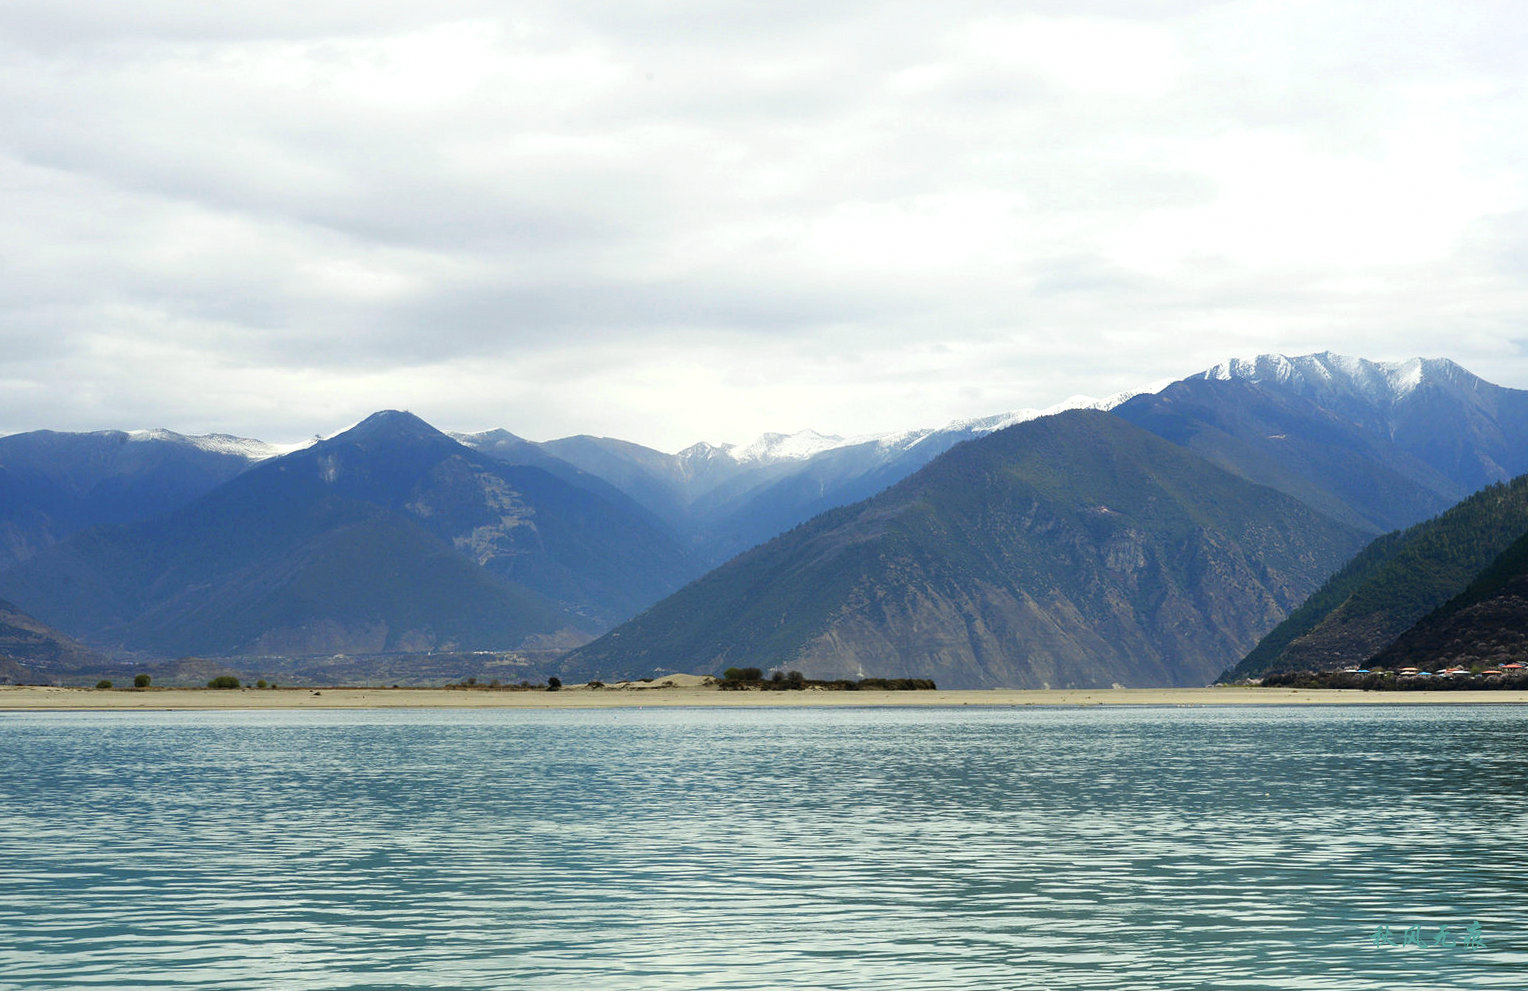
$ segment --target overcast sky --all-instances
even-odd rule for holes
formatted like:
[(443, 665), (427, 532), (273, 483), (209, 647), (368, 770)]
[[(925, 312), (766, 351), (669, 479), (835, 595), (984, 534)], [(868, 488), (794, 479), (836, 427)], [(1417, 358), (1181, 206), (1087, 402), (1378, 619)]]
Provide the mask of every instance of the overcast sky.
[(280, 442), (333, 431), (379, 408), (408, 408), (446, 430), (503, 427), (533, 439), (594, 432), (673, 450), (697, 440), (742, 441), (766, 430), (860, 433), (928, 425), (1180, 377), (1231, 356), (1328, 350), (1380, 359), (1446, 355), (1498, 383), (1528, 388), (1528, 9), (1519, 2), (1072, 0), (1004, 2), (585, 2), (141, 0), (5, 0), (0, 26), (0, 431), (152, 427), (235, 433)]

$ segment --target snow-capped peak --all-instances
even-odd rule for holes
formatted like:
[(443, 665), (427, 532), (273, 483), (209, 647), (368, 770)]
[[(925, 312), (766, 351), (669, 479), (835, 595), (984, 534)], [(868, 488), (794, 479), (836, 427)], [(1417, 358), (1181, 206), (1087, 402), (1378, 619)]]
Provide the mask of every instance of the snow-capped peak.
[(703, 441), (698, 442), (679, 452), (677, 456), (685, 461), (713, 460), (719, 457), (729, 457), (735, 445), (730, 444), (714, 445)]
[(1274, 382), (1302, 392), (1322, 391), (1353, 395), (1374, 403), (1394, 402), (1407, 396), (1425, 381), (1438, 378), (1453, 379), (1462, 370), (1450, 360), (1414, 358), (1393, 362), (1380, 362), (1327, 352), (1292, 357), (1276, 354), (1265, 354), (1250, 358), (1239, 358), (1220, 363), (1196, 377), (1223, 381)]
[(728, 451), (738, 463), (768, 463), (805, 460), (817, 454), (846, 445), (845, 439), (836, 435), (823, 435), (814, 430), (808, 429), (793, 434), (765, 433), (751, 443)]

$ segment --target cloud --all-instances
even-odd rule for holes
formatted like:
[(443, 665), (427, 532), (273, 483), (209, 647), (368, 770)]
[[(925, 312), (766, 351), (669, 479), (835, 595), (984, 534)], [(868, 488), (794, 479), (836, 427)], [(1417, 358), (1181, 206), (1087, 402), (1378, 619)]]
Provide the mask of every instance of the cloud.
[(158, 425), (293, 439), (352, 421), (375, 408), (407, 406), (447, 427), (504, 426), (529, 437), (601, 431), (667, 447), (808, 426), (843, 433), (901, 428), (1117, 390), (1257, 350), (1338, 350), (1379, 358), (1446, 353), (1505, 384), (1528, 385), (1520, 341), (1524, 304), (1524, 13), (1504, 2), (1453, 8), (1361, 2), (1154, 2), (718, 4), (404, 2), (65, 4), (17, 1), (0, 13), (0, 376), (0, 430)]

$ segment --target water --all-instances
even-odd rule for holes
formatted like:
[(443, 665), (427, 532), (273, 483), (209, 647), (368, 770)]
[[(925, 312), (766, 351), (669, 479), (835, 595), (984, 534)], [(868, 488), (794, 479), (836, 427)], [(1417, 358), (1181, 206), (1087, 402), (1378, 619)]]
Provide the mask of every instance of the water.
[[(0, 991), (70, 988), (365, 989), (442, 988), (565, 989), (1355, 989), (1528, 988), (1528, 712), (1514, 707), (1427, 707), (1318, 709), (847, 709), (15, 714), (0, 717)], [(1478, 921), (1482, 949), (1374, 945), (1376, 927), (1463, 936)]]

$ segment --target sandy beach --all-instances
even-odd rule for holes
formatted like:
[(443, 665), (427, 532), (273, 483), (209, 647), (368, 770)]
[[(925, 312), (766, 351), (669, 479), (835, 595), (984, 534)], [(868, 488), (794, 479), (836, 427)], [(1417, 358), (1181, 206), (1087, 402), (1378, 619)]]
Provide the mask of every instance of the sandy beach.
[(425, 688), (303, 688), (218, 690), (192, 689), (103, 690), (68, 687), (0, 687), (0, 711), (79, 710), (182, 710), (484, 708), (549, 709), (635, 707), (714, 707), (1055, 706), (1226, 706), (1271, 705), (1528, 704), (1528, 691), (1379, 692), (1228, 687), (1166, 689), (1058, 690), (812, 691), (725, 691), (699, 686), (589, 689), (581, 686), (557, 691), (456, 690)]

